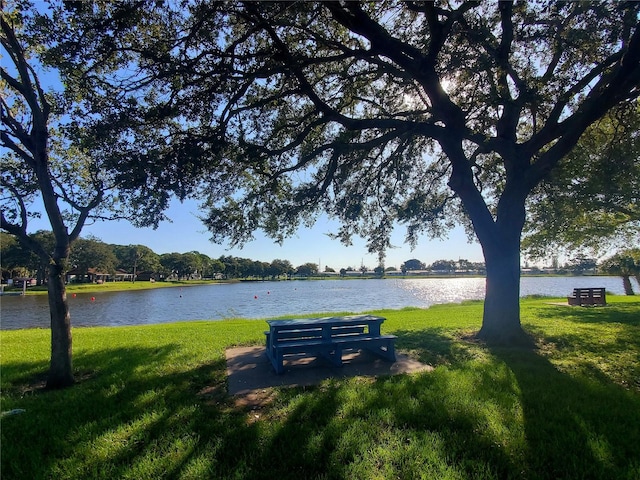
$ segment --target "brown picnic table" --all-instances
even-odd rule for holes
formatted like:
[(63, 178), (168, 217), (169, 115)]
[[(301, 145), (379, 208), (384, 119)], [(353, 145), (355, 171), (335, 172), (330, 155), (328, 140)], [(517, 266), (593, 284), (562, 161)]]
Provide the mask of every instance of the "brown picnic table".
[(587, 305), (592, 306), (599, 305), (603, 306), (606, 305), (606, 293), (605, 288), (574, 288), (572, 295), (568, 297), (568, 304), (580, 306)]

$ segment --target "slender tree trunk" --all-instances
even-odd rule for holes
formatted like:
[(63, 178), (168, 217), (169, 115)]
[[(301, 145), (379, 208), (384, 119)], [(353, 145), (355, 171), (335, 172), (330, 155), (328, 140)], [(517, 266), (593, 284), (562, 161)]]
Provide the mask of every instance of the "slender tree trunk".
[(629, 275), (622, 275), (623, 284), (624, 290), (626, 295), (634, 295), (634, 293), (631, 281)]
[(64, 268), (58, 264), (50, 265), (48, 280), (48, 296), (51, 320), (51, 349), (50, 368), (47, 383), (47, 388), (62, 388), (70, 386), (74, 383), (72, 364), (72, 345), (71, 322), (64, 281)]

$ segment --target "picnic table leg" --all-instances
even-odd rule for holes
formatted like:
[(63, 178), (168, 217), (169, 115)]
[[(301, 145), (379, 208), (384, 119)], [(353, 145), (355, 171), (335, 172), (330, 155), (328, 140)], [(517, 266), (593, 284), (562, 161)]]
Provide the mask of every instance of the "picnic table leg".
[(376, 322), (372, 322), (368, 323), (369, 327), (369, 333), (370, 335), (379, 336), (381, 335), (381, 322), (377, 321)]
[(272, 341), (274, 337), (271, 335), (271, 331), (265, 332), (266, 338), (266, 353), (277, 375), (284, 372), (283, 363), (283, 355), (274, 348)]
[(392, 362), (396, 361), (395, 347), (393, 339), (389, 339), (382, 345), (371, 346), (366, 349), (374, 354)]
[(337, 347), (336, 347), (334, 351), (332, 360), (335, 366), (341, 367), (342, 365), (342, 349)]
[(395, 348), (394, 341), (389, 341), (387, 345), (387, 355), (388, 359), (394, 362), (396, 361)]
[(283, 354), (279, 352), (276, 352), (273, 364), (276, 374), (282, 374), (284, 371), (283, 360), (284, 362), (283, 355)]
[(322, 349), (317, 353), (324, 358), (332, 364), (337, 367), (342, 367), (342, 349), (337, 347), (333, 347)]

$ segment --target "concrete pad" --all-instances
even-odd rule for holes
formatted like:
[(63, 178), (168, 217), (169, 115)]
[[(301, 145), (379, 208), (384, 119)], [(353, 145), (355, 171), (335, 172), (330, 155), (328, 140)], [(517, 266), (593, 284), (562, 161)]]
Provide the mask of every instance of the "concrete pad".
[(380, 376), (434, 370), (431, 366), (421, 363), (401, 353), (396, 353), (396, 362), (389, 362), (369, 352), (359, 351), (343, 354), (343, 367), (336, 367), (321, 358), (294, 356), (284, 361), (285, 372), (277, 376), (265, 352), (265, 347), (233, 347), (226, 350), (226, 359), (228, 382), (228, 391), (230, 395), (250, 395), (261, 389), (279, 386), (303, 386), (319, 384), (323, 380), (331, 378), (341, 378), (357, 376)]

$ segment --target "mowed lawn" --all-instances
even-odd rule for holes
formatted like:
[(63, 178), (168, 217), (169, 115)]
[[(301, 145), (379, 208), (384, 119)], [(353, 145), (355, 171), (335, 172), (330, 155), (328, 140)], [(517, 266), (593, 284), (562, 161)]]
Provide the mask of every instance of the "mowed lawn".
[(436, 368), (431, 372), (380, 378), (355, 378), (327, 381), (316, 387), (284, 388), (261, 392), (265, 403), (257, 407), (245, 406), (226, 394), (225, 349), (230, 346), (263, 344), (264, 320), (206, 321), (135, 327), (73, 329), (74, 363), (78, 384), (61, 392), (42, 390), (49, 352), (48, 330), (0, 331), (2, 411), (25, 410), (19, 414), (3, 415), (1, 422), (1, 479), (208, 479), (577, 479), (640, 479), (640, 297), (611, 296), (607, 307), (587, 308), (552, 305), (550, 299), (525, 299), (522, 303), (522, 324), (535, 340), (536, 348), (492, 348), (472, 340), (481, 323), (482, 302), (374, 312), (387, 318), (382, 332), (398, 335), (397, 348)]

